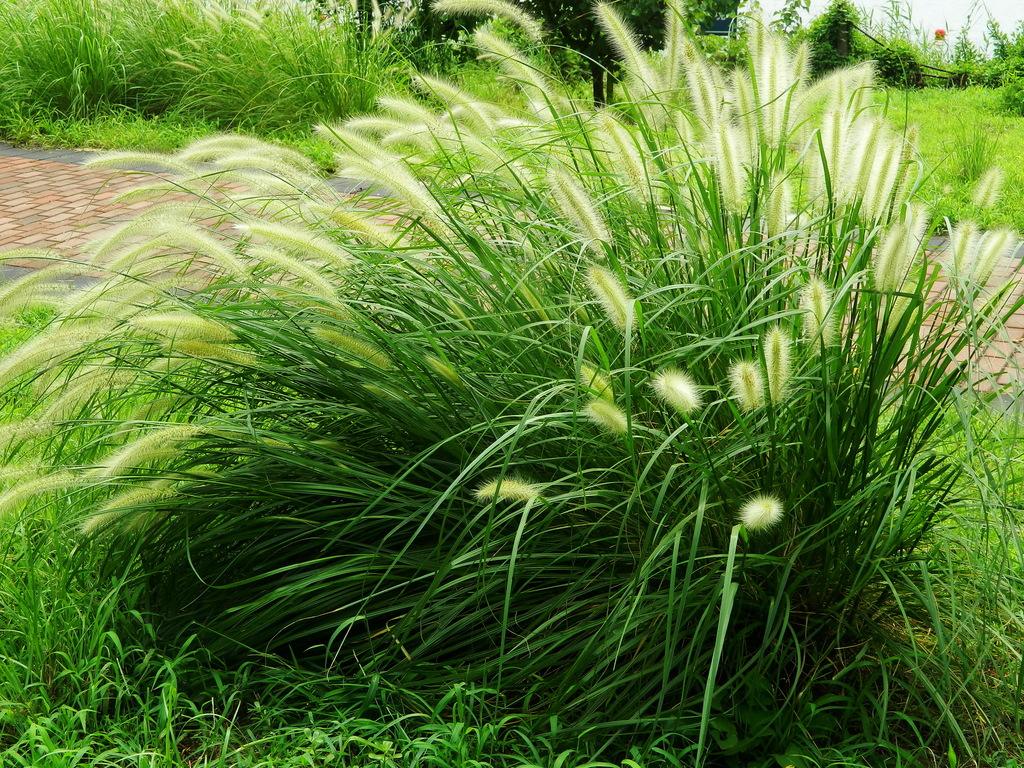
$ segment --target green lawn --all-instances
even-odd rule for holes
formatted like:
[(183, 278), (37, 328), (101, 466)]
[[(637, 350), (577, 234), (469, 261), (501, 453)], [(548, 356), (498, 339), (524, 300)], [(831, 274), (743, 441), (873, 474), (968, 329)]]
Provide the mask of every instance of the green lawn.
[[(33, 328), (31, 324), (25, 323), (0, 323), (0, 355), (4, 355), (16, 346), (27, 339), (33, 332)], [(0, 416), (5, 416), (8, 412), (8, 407), (0, 409)], [(11, 404), (5, 404), (6, 407)]]
[[(1024, 231), (1024, 196), (1020, 192), (1024, 183), (1024, 118), (1003, 111), (998, 90), (979, 88), (956, 90), (930, 88), (918, 91), (890, 91), (879, 96), (879, 101), (887, 104), (888, 116), (901, 126), (916, 126), (919, 132), (918, 143), (927, 174), (921, 193), (938, 216), (953, 220), (973, 219), (983, 226), (1005, 225)], [(997, 165), (1004, 171), (1006, 181), (1002, 198), (994, 209), (980, 210), (971, 200), (978, 177), (990, 163)]]
[[(222, 131), (216, 124), (191, 117), (173, 114), (154, 117), (143, 116), (129, 110), (122, 110), (90, 118), (77, 118), (21, 119), (0, 123), (0, 139), (20, 146), (67, 149), (128, 150), (155, 152), (171, 152), (182, 148), (196, 140)], [(332, 166), (332, 151), (329, 143), (314, 134), (311, 126), (301, 129), (278, 130), (260, 136), (299, 150), (310, 157), (326, 170)]]

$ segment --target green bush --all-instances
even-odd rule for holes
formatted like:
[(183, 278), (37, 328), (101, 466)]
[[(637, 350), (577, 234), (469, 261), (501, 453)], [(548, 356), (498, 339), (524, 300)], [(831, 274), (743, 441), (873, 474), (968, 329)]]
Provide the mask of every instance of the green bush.
[(696, 40), (707, 59), (719, 67), (727, 67), (738, 66), (746, 61), (746, 43), (742, 36), (700, 35)]
[(919, 88), (924, 85), (924, 81), (921, 58), (916, 48), (909, 42), (899, 39), (893, 39), (882, 45), (876, 46), (873, 55), (875, 59), (879, 79), (887, 85), (899, 88)]
[(1018, 78), (1014, 77), (1007, 82), (1001, 89), (1001, 101), (1005, 110), (1013, 114), (1024, 116), (1024, 78)]
[(948, 82), (953, 88), (965, 88), (981, 83), (985, 77), (985, 71), (988, 63), (984, 52), (965, 35), (960, 35), (954, 47), (952, 59), (950, 66), (951, 74)]
[(1024, 55), (1005, 58), (993, 58), (985, 64), (979, 77), (979, 83), (987, 87), (998, 88), (1011, 81), (1017, 79), (1024, 78)]
[[(460, 681), (492, 689), (495, 712), (525, 714), (522, 729), (547, 728), (552, 741), (620, 756), (641, 739), (690, 762), (803, 763), (806, 751), (839, 744), (889, 762), (941, 749), (981, 755), (1010, 711), (1020, 619), (1001, 597), (1022, 584), (1006, 550), (980, 571), (971, 552), (945, 542), (963, 529), (1011, 548), (1015, 522), (995, 514), (1003, 502), (950, 448), (990, 412), (969, 390), (980, 358), (1018, 306), (1012, 283), (985, 288), (998, 260), (1016, 244), (1011, 232), (958, 232), (941, 269), (923, 253), (930, 219), (911, 199), (919, 172), (910, 146), (869, 109), (870, 67), (848, 69), (812, 89), (784, 41), (751, 28), (749, 68), (715, 70), (674, 21), (666, 45), (681, 56), (646, 57), (611, 8), (599, 5), (598, 18), (617, 44), (627, 69), (623, 102), (598, 111), (486, 27), (474, 39), (522, 94), (526, 109), (508, 110), (431, 77), (419, 81), (426, 99), (390, 99), (381, 113), (324, 129), (337, 143), (339, 172), (371, 186), (354, 200), (315, 178), (303, 157), (233, 136), (204, 141), (171, 158), (120, 156), (105, 163), (160, 162), (177, 175), (131, 197), (192, 190), (195, 200), (163, 203), (95, 243), (89, 255), (104, 279), (60, 303), (58, 320), (0, 361), (0, 382), (32, 411), (4, 431), (9, 476), (0, 507), (12, 516), (29, 503), (70, 510), (108, 552), (110, 570), (135, 578), (164, 638), (198, 631), (218, 654), (281, 651), (340, 676), (376, 676), (433, 697)], [(43, 274), (8, 289), (6, 305), (51, 297)], [(818, 151), (791, 152), (796, 137), (810, 137)]]
[(819, 75), (841, 67), (849, 66), (864, 60), (869, 57), (870, 44), (864, 36), (853, 27), (861, 22), (859, 12), (849, 0), (833, 0), (825, 12), (813, 20), (808, 27), (805, 37), (809, 46), (813, 73)]
[(15, 0), (0, 6), (0, 73), (6, 86), (0, 102), (15, 105), (24, 117), (92, 117), (126, 107), (144, 114), (183, 113), (225, 126), (272, 129), (343, 117), (371, 108), (394, 63), (386, 32), (371, 39), (350, 22), (317, 21), (302, 8), (274, 6), (257, 9), (233, 3), (192, 0)]
[(985, 63), (979, 81), (983, 85), (990, 87), (1000, 87), (1015, 79), (1024, 78), (1024, 28), (1019, 28), (1012, 35), (1003, 32), (997, 22), (990, 18), (988, 25), (988, 36), (991, 41), (993, 52), (992, 58)]
[(962, 63), (954, 63), (951, 67), (947, 85), (952, 88), (964, 89), (983, 82), (986, 76), (986, 69), (984, 63), (976, 63), (964, 62)]

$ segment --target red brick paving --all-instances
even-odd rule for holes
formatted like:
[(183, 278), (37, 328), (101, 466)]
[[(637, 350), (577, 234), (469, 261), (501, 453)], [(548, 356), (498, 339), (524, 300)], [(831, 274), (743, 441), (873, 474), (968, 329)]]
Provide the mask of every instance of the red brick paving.
[[(139, 174), (88, 168), (80, 165), (41, 159), (5, 156), (0, 158), (0, 251), (25, 247), (58, 249), (66, 255), (71, 255), (96, 234), (129, 217), (148, 203), (117, 204), (112, 199), (120, 192), (140, 183)], [(4, 263), (17, 266), (19, 262), (7, 259)]]
[[(978, 373), (990, 377), (989, 382), (994, 382), (1000, 385), (1013, 384), (1018, 392), (1024, 383), (1024, 309), (1013, 315), (1007, 323), (1006, 327), (988, 347), (978, 366)], [(1019, 279), (1022, 275), (1021, 271), (1014, 272), (1014, 264), (1008, 259), (997, 267), (990, 282), (992, 286), (1005, 285), (1009, 279)], [(1012, 302), (1024, 293), (1024, 285), (1018, 284), (1008, 302)], [(1012, 258), (1020, 258), (1020, 250)]]

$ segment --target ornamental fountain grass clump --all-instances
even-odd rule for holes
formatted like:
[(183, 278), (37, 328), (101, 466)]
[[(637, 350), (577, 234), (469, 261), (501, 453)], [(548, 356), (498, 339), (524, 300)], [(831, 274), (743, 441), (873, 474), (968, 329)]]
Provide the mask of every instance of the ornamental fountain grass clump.
[[(624, 61), (624, 101), (597, 111), (486, 25), (475, 42), (521, 92), (526, 108), (510, 112), (436, 78), (419, 77), (420, 98), (382, 99), (379, 113), (322, 129), (336, 144), (340, 172), (372, 187), (355, 199), (338, 194), (292, 152), (233, 136), (207, 140), (161, 162), (174, 176), (126, 194), (157, 204), (92, 247), (92, 267), (106, 278), (70, 298), (47, 330), (0, 361), (5, 392), (36, 404), (3, 434), (6, 463), (30, 468), (0, 496), (7, 514), (61, 504), (115, 572), (137, 575), (164, 637), (196, 631), (222, 656), (279, 650), (341, 675), (382, 675), (424, 695), (463, 680), (493, 689), (495, 710), (561, 722), (560, 736), (610, 753), (660, 732), (686, 760), (739, 759), (840, 742), (874, 755), (928, 748), (990, 749), (1000, 738), (980, 692), (1012, 697), (1012, 681), (989, 671), (1014, 653), (985, 602), (964, 613), (958, 584), (984, 592), (937, 543), (942, 532), (989, 516), (991, 504), (962, 505), (972, 480), (949, 446), (987, 412), (971, 386), (980, 357), (1018, 306), (1012, 283), (989, 286), (995, 265), (1017, 243), (1013, 233), (955, 230), (953, 254), (941, 264), (923, 252), (930, 217), (911, 199), (920, 174), (911, 145), (870, 109), (871, 67), (858, 66), (809, 84), (806, 53), (752, 24), (748, 65), (727, 73), (704, 61), (671, 7), (665, 52), (647, 55), (610, 5), (595, 10)], [(16, 304), (49, 299), (45, 279), (23, 285)]]

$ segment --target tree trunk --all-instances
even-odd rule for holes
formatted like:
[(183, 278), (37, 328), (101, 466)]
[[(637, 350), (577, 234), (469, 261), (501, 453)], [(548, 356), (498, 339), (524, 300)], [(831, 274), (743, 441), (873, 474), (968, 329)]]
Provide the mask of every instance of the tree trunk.
[(596, 61), (590, 61), (590, 69), (593, 88), (593, 98), (595, 107), (599, 108), (605, 106), (607, 103), (605, 88), (605, 70)]
[(850, 54), (851, 26), (845, 19), (837, 29), (836, 44), (836, 51), (843, 62)]

